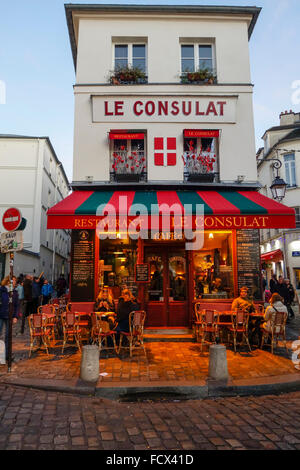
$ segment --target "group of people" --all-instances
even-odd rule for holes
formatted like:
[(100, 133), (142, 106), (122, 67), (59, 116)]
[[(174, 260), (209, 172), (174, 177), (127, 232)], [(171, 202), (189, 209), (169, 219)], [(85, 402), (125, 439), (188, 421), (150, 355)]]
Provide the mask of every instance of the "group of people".
[[(255, 312), (256, 310), (252, 300), (249, 297), (249, 289), (245, 286), (240, 289), (240, 296), (232, 302), (231, 311), (241, 310), (250, 314), (249, 322), (248, 327), (250, 342), (256, 334), (259, 336), (259, 343), (262, 337), (261, 326), (261, 322), (254, 318), (251, 319), (251, 314)], [(271, 332), (271, 326), (277, 312), (281, 312), (285, 313), (288, 319), (289, 312), (288, 307), (285, 303), (285, 299), (277, 292), (273, 292), (272, 296), (270, 300), (270, 305), (266, 309), (264, 315), (264, 319), (263, 328), (270, 332)], [(282, 281), (278, 284), (282, 286)], [(294, 311), (293, 314), (294, 317)]]
[(276, 275), (273, 275), (270, 281), (270, 291), (272, 295), (277, 293), (283, 300), (283, 302), (287, 309), (290, 318), (294, 318), (295, 316), (294, 312), (292, 308), (292, 304), (294, 301), (296, 294), (295, 290), (289, 279), (284, 279), (282, 275), (277, 279)]
[(117, 333), (124, 332), (129, 332), (129, 316), (131, 312), (139, 310), (139, 306), (137, 301), (129, 289), (124, 289), (121, 294), (121, 297), (119, 298), (117, 308), (110, 289), (106, 286), (104, 286), (99, 293), (99, 294), (94, 305), (94, 312), (107, 312), (112, 313), (105, 318), (109, 323), (111, 330), (115, 330)]
[[(28, 274), (24, 276), (21, 274), (18, 278), (14, 276), (12, 280), (13, 284), (13, 294), (12, 298), (13, 308), (13, 323), (16, 323), (20, 317), (21, 319), (21, 326), (20, 331), (23, 335), (25, 328), (25, 320), (30, 315), (37, 312), (39, 306), (42, 305), (48, 304), (54, 292), (54, 288), (48, 280), (42, 277), (36, 277)], [(9, 311), (10, 276), (7, 276), (2, 280), (0, 288), (0, 335), (2, 331), (5, 327), (5, 336), (6, 354), (8, 350), (8, 333)], [(57, 296), (59, 297), (66, 293), (67, 284), (63, 276), (60, 277), (56, 284)]]

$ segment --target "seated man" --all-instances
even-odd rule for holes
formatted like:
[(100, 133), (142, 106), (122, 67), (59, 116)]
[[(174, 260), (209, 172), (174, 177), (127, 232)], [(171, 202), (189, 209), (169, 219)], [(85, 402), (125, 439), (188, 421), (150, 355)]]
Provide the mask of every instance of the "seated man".
[(248, 294), (248, 288), (245, 286), (240, 289), (240, 296), (233, 301), (231, 308), (231, 310), (240, 310), (248, 312), (246, 313), (251, 313), (255, 312), (255, 308), (252, 301), (249, 299)]

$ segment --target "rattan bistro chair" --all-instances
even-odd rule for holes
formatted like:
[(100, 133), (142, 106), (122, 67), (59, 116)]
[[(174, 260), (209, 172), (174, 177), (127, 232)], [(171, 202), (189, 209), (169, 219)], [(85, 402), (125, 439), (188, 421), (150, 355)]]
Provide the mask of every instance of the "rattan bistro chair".
[[(129, 349), (131, 358), (132, 356), (133, 349), (143, 349), (145, 355), (146, 357), (146, 352), (145, 347), (143, 341), (144, 329), (144, 325), (146, 317), (146, 311), (132, 311), (129, 316), (129, 332), (125, 332), (121, 331), (120, 334), (119, 350), (118, 351), (120, 354), (121, 348), (125, 349)], [(122, 346), (122, 342), (124, 337), (128, 338), (129, 346)]]
[(48, 305), (39, 306), (38, 309), (38, 314), (41, 314), (46, 320), (46, 325), (48, 330), (48, 336), (50, 339), (51, 337), (53, 342), (55, 342), (55, 334), (57, 327), (57, 321), (56, 310), (54, 305), (46, 304)]
[(196, 302), (194, 306), (194, 317), (192, 326), (193, 332), (193, 337), (195, 338), (196, 342), (198, 342), (200, 334), (199, 331), (202, 323), (201, 319), (202, 315), (201, 304), (200, 302)]
[(211, 339), (213, 343), (214, 341), (215, 343), (218, 332), (218, 328), (217, 324), (218, 318), (218, 312), (214, 310), (210, 310), (206, 309), (208, 310), (202, 310), (200, 314), (200, 321), (201, 323), (199, 329), (199, 333), (201, 336), (201, 353), (203, 350), (203, 346), (206, 341), (207, 336), (211, 334)]
[[(93, 344), (97, 343), (99, 347), (99, 354), (103, 350), (114, 350), (118, 353), (116, 342), (115, 335), (116, 337), (116, 331), (110, 329), (109, 322), (101, 319), (101, 312), (92, 312), (91, 315), (92, 328), (91, 331), (91, 337)], [(109, 346), (108, 343), (109, 338), (112, 340), (113, 346)]]
[(39, 340), (41, 348), (42, 343), (45, 348), (48, 356), (49, 354), (47, 340), (47, 336), (50, 331), (46, 324), (47, 322), (46, 318), (41, 314), (33, 314), (28, 317), (29, 328), (30, 332), (30, 348), (29, 357), (30, 357), (36, 340)]
[(76, 340), (75, 341), (79, 350), (81, 350), (81, 330), (79, 326), (78, 321), (76, 318), (75, 313), (67, 311), (62, 316), (63, 337), (63, 341), (62, 352), (63, 354), (66, 343), (72, 341)]
[(235, 354), (236, 352), (237, 341), (238, 335), (242, 335), (242, 340), (241, 344), (247, 343), (250, 353), (251, 349), (248, 337), (248, 331), (249, 313), (239, 310), (238, 309), (235, 313), (234, 310), (231, 315), (232, 325), (228, 327), (229, 332), (232, 334), (234, 347)]
[(276, 312), (271, 322), (271, 331), (268, 331), (264, 326), (262, 329), (263, 337), (262, 335), (261, 350), (265, 342), (269, 337), (271, 340), (271, 349), (272, 355), (274, 352), (274, 346), (278, 348), (278, 342), (281, 336), (282, 340), (283, 338), (284, 345), (287, 351), (288, 351), (286, 339), (286, 334), (285, 329), (286, 325), (287, 317), (288, 316), (286, 312)]

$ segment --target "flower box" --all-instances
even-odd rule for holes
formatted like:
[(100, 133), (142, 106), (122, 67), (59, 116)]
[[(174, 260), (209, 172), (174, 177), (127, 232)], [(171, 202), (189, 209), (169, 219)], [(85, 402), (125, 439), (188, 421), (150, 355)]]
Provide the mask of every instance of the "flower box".
[(207, 183), (211, 183), (213, 182), (215, 178), (215, 174), (213, 173), (206, 173), (208, 174), (202, 173), (204, 174), (192, 174), (188, 175), (188, 181), (191, 182), (198, 182)]
[(115, 174), (114, 176), (116, 181), (119, 182), (139, 182), (141, 179), (141, 174)]

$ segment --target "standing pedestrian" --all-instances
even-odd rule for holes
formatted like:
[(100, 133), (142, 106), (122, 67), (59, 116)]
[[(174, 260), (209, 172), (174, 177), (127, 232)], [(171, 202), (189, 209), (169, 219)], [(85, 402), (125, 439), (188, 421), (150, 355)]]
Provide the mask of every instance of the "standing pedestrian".
[(23, 283), (22, 279), (18, 278), (17, 283), (16, 290), (18, 294), (19, 308), (19, 315), (20, 315), (22, 319), (24, 315), (24, 290)]
[(271, 294), (275, 293), (278, 285), (278, 281), (276, 276), (277, 275), (273, 274), (270, 281), (270, 290)]
[(66, 289), (67, 285), (66, 281), (64, 277), (65, 276), (61, 274), (56, 284), (57, 296), (59, 298), (65, 294), (66, 293)]
[(48, 304), (52, 296), (53, 292), (53, 288), (51, 284), (47, 279), (45, 279), (41, 290), (42, 298), (42, 305), (44, 305)]
[(22, 318), (21, 333), (22, 334), (24, 334), (25, 324), (25, 320), (28, 316), (32, 314), (33, 309), (32, 296), (32, 276), (27, 274), (23, 283), (24, 293), (24, 314)]
[[(5, 337), (6, 357), (6, 361), (8, 358), (8, 345), (9, 335), (8, 337), (9, 329), (9, 290), (8, 290), (10, 282), (10, 277), (8, 276), (1, 281), (0, 294), (0, 335), (4, 326), (5, 326)], [(15, 288), (16, 286), (16, 279), (13, 279), (13, 323), (16, 324), (18, 317), (18, 294)]]
[(40, 279), (36, 277), (33, 278), (32, 287), (32, 296), (33, 312), (34, 314), (37, 313), (38, 308), (40, 304), (41, 289), (40, 284)]
[(288, 293), (287, 300), (287, 304), (286, 304), (288, 311), (290, 317), (292, 318), (296, 317), (292, 308), (292, 304), (295, 298), (295, 290), (289, 279), (286, 279), (285, 282), (287, 287)]

